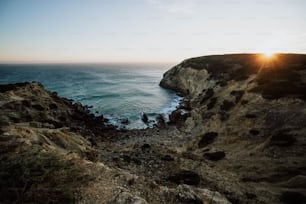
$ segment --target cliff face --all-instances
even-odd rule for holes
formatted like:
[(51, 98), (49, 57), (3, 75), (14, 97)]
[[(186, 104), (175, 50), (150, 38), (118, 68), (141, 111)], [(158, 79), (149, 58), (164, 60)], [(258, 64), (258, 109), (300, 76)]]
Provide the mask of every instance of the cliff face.
[(85, 107), (48, 91), (39, 83), (24, 83), (5, 85), (0, 85), (0, 192), (1, 202), (8, 203), (165, 203), (288, 203), (306, 203), (306, 128), (305, 124), (306, 118), (305, 86), (306, 82), (306, 55), (278, 55), (271, 59), (256, 54), (231, 55), (209, 56), (186, 60), (167, 72), (161, 82), (161, 86), (181, 92), (188, 100), (179, 105), (182, 110), (175, 111), (170, 117), (172, 123), (157, 128), (142, 130), (117, 130), (105, 124), (103, 117), (96, 117), (90, 114)]
[(253, 189), (246, 195), (253, 198), (259, 202), (267, 202), (268, 197), (272, 198), (269, 202), (301, 203), (305, 202), (306, 182), (306, 160), (304, 156), (306, 152), (305, 146), (306, 142), (306, 55), (290, 54), (279, 54), (269, 58), (256, 54), (237, 54), (233, 55), (225, 55), (207, 56), (189, 59), (174, 67), (165, 73), (160, 86), (177, 91), (189, 98), (191, 107), (191, 115), (180, 129), (193, 137), (186, 148), (186, 152), (205, 159), (213, 163), (215, 171), (226, 172), (232, 174), (224, 182), (232, 176), (232, 182), (238, 184), (242, 190)]

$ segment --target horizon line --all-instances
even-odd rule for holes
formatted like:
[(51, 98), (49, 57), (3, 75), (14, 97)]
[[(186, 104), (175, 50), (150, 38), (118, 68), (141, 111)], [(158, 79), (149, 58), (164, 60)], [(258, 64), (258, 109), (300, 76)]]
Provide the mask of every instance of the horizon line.
[[(212, 53), (208, 54), (193, 56), (186, 57), (181, 59), (182, 60), (165, 61), (161, 60), (162, 61), (140, 61), (142, 60), (136, 61), (126, 61), (122, 60), (104, 61), (93, 61), (95, 60), (89, 61), (91, 60), (85, 61), (87, 60), (81, 61), (65, 60), (16, 60), (18, 61), (10, 60), (0, 60), (0, 64), (176, 64), (181, 62), (182, 61), (187, 59), (200, 57), (207, 56), (222, 55), (243, 54), (263, 54), (266, 52), (232, 52), (230, 53), (216, 53), (212, 54)], [(305, 55), (306, 53), (298, 52), (276, 52), (273, 54), (290, 54)]]

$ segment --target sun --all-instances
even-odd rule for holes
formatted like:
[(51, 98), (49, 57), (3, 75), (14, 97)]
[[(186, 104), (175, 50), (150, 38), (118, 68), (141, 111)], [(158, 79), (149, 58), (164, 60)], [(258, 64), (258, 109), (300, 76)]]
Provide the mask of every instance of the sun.
[(267, 58), (271, 58), (276, 54), (274, 52), (270, 51), (265, 51), (267, 52), (263, 52), (263, 55)]

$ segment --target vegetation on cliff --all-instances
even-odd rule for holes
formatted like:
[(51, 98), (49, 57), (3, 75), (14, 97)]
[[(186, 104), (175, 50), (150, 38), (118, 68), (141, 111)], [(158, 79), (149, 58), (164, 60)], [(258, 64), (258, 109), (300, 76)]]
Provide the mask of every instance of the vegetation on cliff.
[(151, 129), (139, 130), (118, 130), (111, 126), (107, 126), (103, 117), (94, 117), (82, 104), (68, 100), (44, 89), (38, 82), (0, 85), (0, 172), (0, 196), (2, 202), (33, 203), (263, 203), (306, 203), (306, 162), (305, 158), (306, 134), (306, 103), (305, 99), (306, 75), (306, 55), (280, 54), (268, 59), (259, 54), (211, 55), (189, 59), (174, 67), (165, 74), (160, 85), (185, 95), (185, 99), (170, 117), (170, 122)]

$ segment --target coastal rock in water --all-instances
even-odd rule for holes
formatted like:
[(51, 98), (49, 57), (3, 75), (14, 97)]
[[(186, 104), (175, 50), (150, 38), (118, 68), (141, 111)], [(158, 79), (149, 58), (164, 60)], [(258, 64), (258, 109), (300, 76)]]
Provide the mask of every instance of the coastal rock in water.
[(146, 124), (150, 123), (149, 122), (148, 116), (144, 113), (143, 113), (141, 118), (144, 123)]
[(158, 127), (165, 127), (166, 125), (165, 119), (164, 118), (162, 114), (158, 114), (156, 117), (156, 123)]
[(126, 125), (130, 124), (129, 123), (129, 119), (127, 118), (120, 118), (119, 120), (121, 124)]
[(190, 113), (188, 112), (184, 112), (184, 110), (180, 109), (178, 109), (174, 111), (169, 115), (169, 119), (170, 123), (174, 124), (184, 122), (190, 115)]

